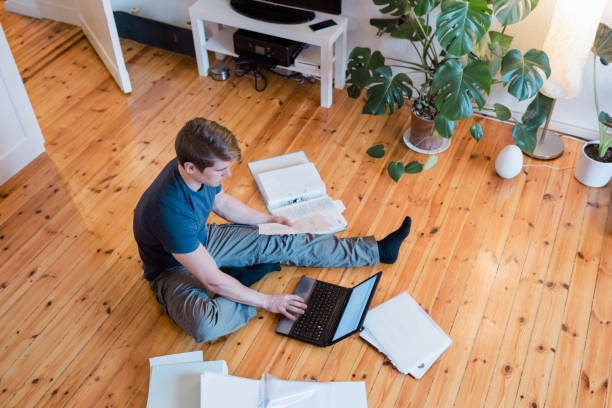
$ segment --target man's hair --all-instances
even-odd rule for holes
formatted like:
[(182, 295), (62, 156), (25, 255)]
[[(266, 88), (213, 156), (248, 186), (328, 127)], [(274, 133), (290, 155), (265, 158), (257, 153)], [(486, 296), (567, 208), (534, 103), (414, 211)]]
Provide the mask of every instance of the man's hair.
[(215, 160), (230, 161), (239, 161), (241, 158), (241, 152), (236, 138), (233, 133), (226, 128), (214, 121), (202, 118), (194, 118), (186, 123), (178, 133), (175, 142), (175, 149), (179, 163), (182, 165), (187, 162), (191, 162), (201, 171), (214, 165)]

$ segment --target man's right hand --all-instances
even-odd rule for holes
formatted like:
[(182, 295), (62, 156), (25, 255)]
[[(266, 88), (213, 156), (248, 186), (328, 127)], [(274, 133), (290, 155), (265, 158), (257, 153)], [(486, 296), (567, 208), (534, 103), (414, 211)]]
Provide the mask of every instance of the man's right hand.
[(278, 294), (272, 294), (270, 295), (266, 295), (266, 303), (263, 308), (270, 312), (275, 313), (280, 313), (292, 321), (296, 319), (296, 314), (303, 314), (307, 306), (302, 298), (296, 295)]

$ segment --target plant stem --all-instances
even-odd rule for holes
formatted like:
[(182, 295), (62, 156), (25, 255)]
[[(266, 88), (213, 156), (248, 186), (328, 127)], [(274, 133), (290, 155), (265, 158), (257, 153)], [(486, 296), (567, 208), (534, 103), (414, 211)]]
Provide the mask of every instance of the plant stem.
[(391, 65), (386, 65), (390, 67), (395, 67), (408, 69), (411, 70), (407, 73), (422, 73), (426, 74), (429, 73), (429, 70), (419, 69), (417, 69), (410, 67), (394, 64), (389, 64)]
[(597, 121), (598, 125), (600, 140), (598, 151), (599, 158), (603, 158), (607, 150), (607, 146), (605, 142), (607, 130), (605, 126), (599, 121), (599, 114), (600, 112), (598, 96), (596, 82), (596, 69), (597, 57), (596, 53), (593, 53), (593, 80), (594, 100), (595, 104)]
[(384, 57), (388, 60), (390, 60), (400, 62), (406, 64), (411, 65), (418, 68), (426, 70), (430, 70), (428, 66), (412, 62), (394, 58), (388, 57)]

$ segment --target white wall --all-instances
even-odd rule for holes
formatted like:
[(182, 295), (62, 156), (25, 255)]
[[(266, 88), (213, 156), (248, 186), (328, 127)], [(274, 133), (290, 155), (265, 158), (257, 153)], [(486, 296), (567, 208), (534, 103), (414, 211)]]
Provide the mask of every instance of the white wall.
[[(365, 46), (383, 51), (384, 56), (409, 59), (414, 52), (406, 41), (384, 37), (379, 40), (376, 36), (376, 29), (369, 24), (369, 18), (380, 16), (379, 9), (371, 0), (343, 0), (343, 14), (349, 18), (348, 44), (349, 51), (356, 46)], [(580, 94), (575, 98), (557, 101), (552, 117), (551, 128), (581, 136), (596, 137), (597, 127), (592, 88), (592, 59), (585, 65), (583, 79), (583, 88)], [(138, 8), (140, 16), (186, 28), (189, 19), (188, 8), (195, 0), (111, 0), (113, 9), (130, 12), (132, 8)], [(508, 27), (507, 33), (515, 36), (512, 46), (524, 52), (531, 48), (541, 48), (549, 25), (550, 16), (556, 0), (540, 0), (535, 10), (523, 21), (516, 25)], [(62, 21), (71, 22), (70, 9), (74, 9), (74, 0), (6, 0), (7, 10), (17, 4), (25, 5), (36, 3), (44, 16)], [(600, 108), (612, 114), (612, 66), (605, 67), (598, 63), (597, 72)], [(498, 102), (509, 106), (515, 113), (515, 117), (520, 118), (528, 103), (519, 103), (498, 86), (492, 92), (489, 105)], [(612, 1), (607, 1), (602, 21), (612, 27)]]

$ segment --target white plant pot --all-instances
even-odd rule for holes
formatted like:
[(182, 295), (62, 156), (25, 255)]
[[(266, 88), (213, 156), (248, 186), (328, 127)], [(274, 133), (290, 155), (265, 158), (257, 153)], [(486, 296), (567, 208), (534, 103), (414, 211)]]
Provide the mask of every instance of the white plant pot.
[(612, 163), (605, 163), (594, 160), (587, 156), (584, 149), (589, 145), (598, 144), (598, 142), (588, 142), (583, 147), (575, 169), (575, 176), (578, 181), (585, 185), (592, 187), (602, 187), (608, 184), (608, 183), (612, 177)]

